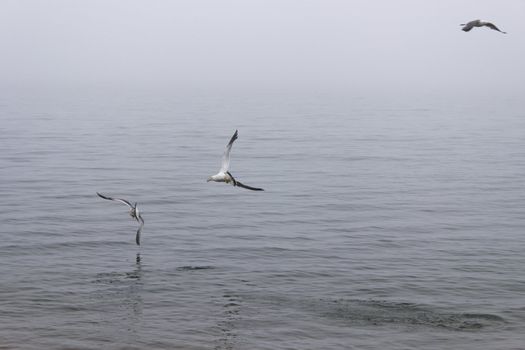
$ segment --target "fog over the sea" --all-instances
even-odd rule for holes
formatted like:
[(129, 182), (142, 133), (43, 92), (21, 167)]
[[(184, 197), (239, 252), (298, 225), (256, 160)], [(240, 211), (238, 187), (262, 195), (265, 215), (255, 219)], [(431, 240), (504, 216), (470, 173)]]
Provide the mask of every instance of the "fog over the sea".
[[(181, 1), (96, 0), (92, 1), (52, 0), (3, 0), (0, 4), (0, 45), (2, 52), (0, 63), (0, 85), (5, 88), (12, 86), (59, 86), (101, 84), (117, 86), (227, 87), (292, 87), (340, 88), (362, 91), (451, 92), (486, 93), (490, 91), (502, 96), (519, 96), (525, 89), (525, 24), (523, 20), (525, 1), (519, 0), (381, 0), (203, 0)], [(461, 32), (459, 24), (477, 18), (491, 21), (509, 34), (505, 35), (486, 28), (476, 28), (468, 33)]]

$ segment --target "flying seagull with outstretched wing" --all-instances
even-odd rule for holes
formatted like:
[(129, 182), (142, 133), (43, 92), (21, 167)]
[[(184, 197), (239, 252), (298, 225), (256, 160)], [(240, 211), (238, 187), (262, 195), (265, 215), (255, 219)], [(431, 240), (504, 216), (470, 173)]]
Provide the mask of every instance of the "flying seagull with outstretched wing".
[(124, 204), (129, 207), (129, 212), (130, 216), (138, 222), (140, 226), (139, 227), (136, 234), (136, 244), (140, 246), (140, 237), (144, 224), (144, 220), (141, 215), (141, 212), (139, 211), (137, 203), (133, 204), (132, 204), (128, 201), (124, 199), (118, 198), (109, 197), (101, 194), (97, 192), (97, 195), (102, 198), (108, 200), (119, 202)]
[(488, 22), (482, 21), (478, 19), (469, 22), (465, 24), (460, 24), (460, 26), (463, 26), (462, 30), (466, 32), (468, 32), (475, 27), (481, 27), (485, 26), (489, 28), (500, 32), (504, 34), (506, 34), (506, 32), (501, 31), (497, 26), (490, 22)]
[(237, 129), (227, 145), (223, 155), (222, 160), (221, 167), (218, 173), (208, 178), (207, 182), (211, 181), (218, 182), (232, 183), (233, 187), (239, 187), (254, 191), (265, 191), (261, 188), (257, 188), (245, 185), (236, 180), (229, 171), (230, 161), (230, 154), (232, 146), (234, 142), (238, 137), (238, 131)]

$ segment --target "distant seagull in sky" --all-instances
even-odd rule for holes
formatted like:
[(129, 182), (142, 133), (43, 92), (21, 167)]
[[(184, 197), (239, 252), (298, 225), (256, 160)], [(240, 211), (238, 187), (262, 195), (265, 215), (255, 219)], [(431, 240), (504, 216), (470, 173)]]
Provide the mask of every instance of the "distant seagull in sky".
[(493, 23), (481, 21), (482, 20), (477, 19), (469, 22), (465, 24), (460, 24), (460, 26), (463, 26), (462, 30), (466, 32), (470, 31), (473, 27), (480, 27), (485, 26), (489, 28), (500, 32), (504, 34), (507, 34), (499, 29)]
[(221, 167), (219, 171), (216, 175), (210, 176), (207, 180), (207, 182), (211, 181), (218, 182), (232, 183), (234, 187), (235, 186), (241, 187), (247, 189), (255, 191), (265, 191), (261, 188), (256, 188), (245, 185), (235, 179), (229, 171), (230, 159), (230, 153), (233, 143), (238, 137), (238, 131), (236, 130), (226, 147), (226, 149), (223, 155)]
[(144, 225), (144, 221), (138, 208), (137, 203), (133, 205), (128, 201), (124, 199), (108, 197), (101, 194), (97, 192), (97, 195), (102, 198), (108, 200), (116, 201), (124, 204), (128, 206), (129, 208), (129, 212), (130, 216), (138, 222), (140, 226), (139, 227), (136, 234), (136, 244), (140, 246), (140, 237), (142, 229)]

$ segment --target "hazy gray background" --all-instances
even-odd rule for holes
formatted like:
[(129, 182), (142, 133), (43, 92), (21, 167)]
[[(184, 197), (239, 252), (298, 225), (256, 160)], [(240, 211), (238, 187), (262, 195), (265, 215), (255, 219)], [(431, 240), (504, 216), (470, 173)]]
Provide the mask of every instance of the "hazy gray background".
[[(525, 27), (523, 20), (525, 1), (446, 1), (369, 1), (315, 1), (299, 0), (259, 1), (203, 0), (181, 1), (70, 1), (35, 1), (3, 0), (0, 4), (0, 73), (2, 86), (93, 84), (124, 84), (128, 86), (231, 87), (237, 86), (342, 88), (365, 92), (420, 91), (448, 91), (454, 93), (468, 89), (473, 93), (490, 91), (503, 96), (516, 95), (525, 88)], [(460, 31), (459, 23), (478, 18), (492, 21), (509, 34), (505, 35), (483, 28), (467, 33)]]
[[(509, 1), (219, 1), (19, 1), (0, 0), (0, 326), (0, 348), (35, 350), (47, 349), (272, 350), (288, 349), (515, 350), (525, 345), (525, 290), (524, 179), (525, 169), (524, 26), (525, 0)], [(240, 133), (232, 152), (231, 171), (241, 182), (266, 189), (260, 193), (205, 181), (218, 170), (223, 149), (236, 128)], [(146, 222), (140, 248), (134, 242), (136, 226), (122, 205), (97, 198), (96, 191), (138, 202)], [(494, 21), (508, 36), (482, 27), (464, 34), (458, 24), (478, 18)]]

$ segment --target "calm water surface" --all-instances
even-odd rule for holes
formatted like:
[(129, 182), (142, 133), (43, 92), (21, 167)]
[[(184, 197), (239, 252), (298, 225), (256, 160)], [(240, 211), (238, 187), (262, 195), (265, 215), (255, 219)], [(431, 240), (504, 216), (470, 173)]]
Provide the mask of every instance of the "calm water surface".
[[(525, 349), (525, 223), (523, 211), (525, 207), (525, 106), (519, 102), (499, 99), (470, 102), (454, 99), (379, 99), (321, 93), (269, 94), (214, 92), (199, 93), (74, 90), (64, 91), (10, 91), (0, 96), (0, 213), (0, 349)], [(233, 148), (231, 171), (242, 183), (267, 189), (262, 194), (206, 181), (207, 177), (217, 172), (224, 147), (236, 128), (240, 135)], [(146, 222), (140, 248), (133, 242), (136, 226), (124, 206), (97, 198), (96, 191), (138, 202)]]

